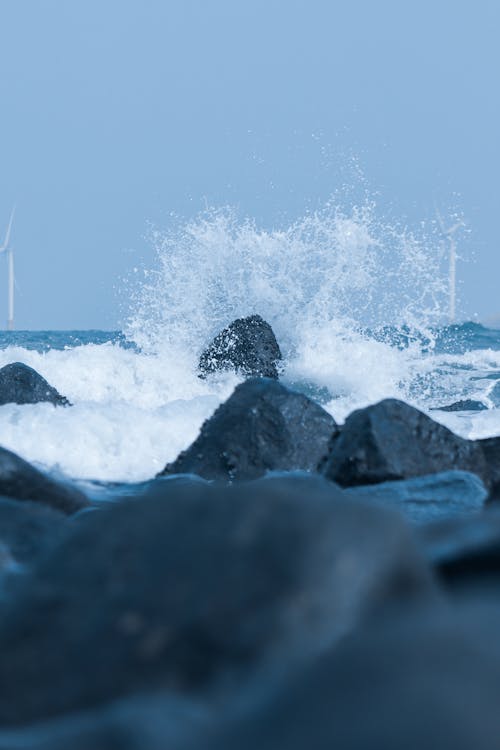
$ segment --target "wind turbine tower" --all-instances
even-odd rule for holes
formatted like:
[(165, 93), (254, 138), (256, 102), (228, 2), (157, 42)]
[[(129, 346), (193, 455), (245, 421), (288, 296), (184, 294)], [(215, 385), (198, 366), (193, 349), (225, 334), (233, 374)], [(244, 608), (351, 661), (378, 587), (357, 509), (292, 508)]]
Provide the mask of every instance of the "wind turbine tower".
[(449, 317), (450, 323), (454, 323), (456, 318), (456, 248), (455, 233), (461, 228), (465, 226), (462, 220), (459, 221), (447, 229), (446, 229), (440, 212), (436, 209), (439, 224), (443, 238), (447, 239), (449, 243)]
[(0, 253), (5, 253), (7, 258), (8, 268), (8, 311), (7, 330), (14, 330), (14, 286), (15, 282), (14, 277), (14, 262), (13, 249), (10, 243), (10, 239), (15, 210), (13, 207), (10, 217), (3, 245), (0, 246)]

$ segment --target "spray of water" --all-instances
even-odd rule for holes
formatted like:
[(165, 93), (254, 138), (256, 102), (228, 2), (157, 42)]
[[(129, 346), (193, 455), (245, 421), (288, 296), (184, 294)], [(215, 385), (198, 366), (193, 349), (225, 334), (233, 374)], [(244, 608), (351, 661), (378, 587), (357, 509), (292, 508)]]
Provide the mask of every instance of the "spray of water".
[(272, 324), (288, 359), (296, 356), (306, 338), (330, 331), (332, 341), (340, 335), (352, 335), (362, 330), (405, 325), (413, 329), (426, 329), (440, 320), (446, 305), (446, 286), (443, 270), (442, 247), (433, 234), (415, 233), (380, 218), (372, 201), (346, 210), (331, 201), (321, 210), (307, 215), (286, 227), (272, 230), (260, 228), (250, 219), (242, 219), (231, 209), (207, 211), (186, 223), (178, 223), (166, 231), (154, 230), (151, 234), (157, 256), (157, 268), (146, 273), (142, 283), (135, 290), (132, 311), (126, 327), (126, 334), (145, 351), (190, 352), (193, 363), (211, 337), (234, 318), (258, 312)]

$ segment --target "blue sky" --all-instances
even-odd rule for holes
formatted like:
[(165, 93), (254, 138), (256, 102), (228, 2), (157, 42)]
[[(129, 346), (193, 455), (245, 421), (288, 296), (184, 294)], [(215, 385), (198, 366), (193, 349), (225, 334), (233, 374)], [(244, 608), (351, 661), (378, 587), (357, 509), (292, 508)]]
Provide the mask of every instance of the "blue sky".
[[(172, 211), (190, 218), (206, 204), (231, 204), (269, 227), (325, 201), (350, 175), (350, 158), (354, 155), (383, 210), (411, 224), (433, 216), (434, 205), (460, 208), (471, 230), (462, 247), (476, 262), (459, 265), (465, 313), (485, 318), (499, 312), (500, 243), (498, 238), (500, 98), (498, 94), (500, 3), (478, 0), (472, 3), (312, 0), (0, 0), (0, 224), (6, 223), (12, 202), (18, 204), (14, 235), (18, 279), (17, 326), (33, 328), (115, 328), (124, 310), (120, 279), (137, 263), (152, 263), (152, 251), (144, 237), (149, 222), (165, 227)], [(0, 321), (4, 304), (4, 268), (0, 263)]]

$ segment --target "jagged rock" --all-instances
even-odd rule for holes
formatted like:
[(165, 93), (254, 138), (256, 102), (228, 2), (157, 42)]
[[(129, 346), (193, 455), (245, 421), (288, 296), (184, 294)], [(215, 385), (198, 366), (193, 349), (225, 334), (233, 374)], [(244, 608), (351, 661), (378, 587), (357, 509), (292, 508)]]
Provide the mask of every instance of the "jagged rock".
[(289, 390), (277, 381), (265, 378), (256, 378), (240, 383), (232, 394), (203, 425), (196, 441), (172, 463), (167, 465), (161, 474), (192, 473), (208, 479), (243, 480), (256, 478), (270, 471), (315, 470), (322, 457), (327, 453), (329, 440), (338, 431), (335, 421), (325, 410), (302, 394)]
[(201, 355), (199, 362), (199, 372), (201, 377), (220, 371), (232, 370), (246, 377), (260, 376), (278, 379), (277, 363), (281, 360), (282, 355), (271, 326), (257, 314), (248, 317), (237, 319), (219, 333)]
[(444, 406), (437, 407), (432, 410), (436, 410), (446, 412), (476, 411), (488, 410), (488, 407), (484, 403), (478, 400), (466, 399)]
[(26, 461), (7, 449), (0, 447), (0, 495), (22, 501), (27, 500), (46, 505), (67, 514), (74, 513), (88, 506), (89, 502), (83, 493), (74, 487), (55, 480), (44, 474)]
[(26, 404), (33, 404), (41, 402), (49, 402), (55, 405), (67, 406), (71, 403), (45, 380), (36, 370), (20, 362), (15, 362), (0, 368), (0, 405), (9, 403)]
[(296, 665), (338, 642), (356, 624), (394, 607), (435, 601), (436, 593), (427, 565), (423, 564), (408, 528), (396, 513), (344, 499), (339, 489), (319, 476), (264, 480), (236, 486), (155, 482), (145, 496), (111, 504), (98, 512), (81, 515), (60, 544), (24, 578), (0, 620), (0, 726), (18, 725), (100, 705), (132, 693), (165, 689), (180, 696), (207, 697), (212, 689), (230, 688), (254, 678), (266, 664), (279, 670)]
[(352, 496), (364, 501), (398, 509), (412, 522), (425, 523), (441, 517), (446, 517), (476, 514), (483, 508), (488, 492), (480, 478), (468, 472), (454, 470), (405, 480), (385, 482), (373, 485), (359, 486), (344, 490), (345, 496)]
[(472, 472), (480, 476), (489, 489), (490, 477), (485, 462), (484, 452), (479, 443), (463, 439), (411, 406), (395, 399), (387, 399), (367, 408), (355, 411), (347, 419), (338, 436), (333, 439), (329, 454), (320, 467), (325, 475), (342, 486), (351, 486), (405, 479), (455, 469)]
[(430, 747), (446, 750), (488, 750), (496, 746), (500, 731), (497, 690), (500, 683), (499, 607), (467, 602), (461, 606), (437, 608), (374, 624), (351, 635), (335, 652), (320, 657), (314, 665), (286, 682), (283, 688), (257, 694), (221, 729), (204, 734), (201, 746), (199, 737), (182, 750), (195, 750), (202, 746), (206, 750), (276, 750), (281, 747), (290, 750), (317, 750), (382, 748), (386, 750), (419, 750)]

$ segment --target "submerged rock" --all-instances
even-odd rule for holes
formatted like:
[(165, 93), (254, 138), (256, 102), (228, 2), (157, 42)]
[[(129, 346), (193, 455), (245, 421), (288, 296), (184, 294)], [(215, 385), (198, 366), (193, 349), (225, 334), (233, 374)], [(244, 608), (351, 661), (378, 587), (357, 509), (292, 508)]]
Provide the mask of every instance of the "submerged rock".
[(291, 668), (338, 642), (355, 624), (397, 605), (434, 601), (436, 593), (427, 566), (423, 564), (408, 528), (396, 513), (343, 499), (337, 487), (319, 477), (268, 479), (233, 487), (194, 483), (184, 486), (154, 483), (146, 496), (113, 504), (98, 512), (83, 514), (63, 541), (26, 578), (0, 619), (0, 725), (13, 726), (95, 706), (135, 692), (165, 688), (180, 695), (208, 696), (210, 689), (228, 687), (230, 692), (260, 672), (264, 665)]
[(89, 502), (83, 493), (74, 487), (55, 480), (40, 471), (26, 461), (7, 449), (0, 447), (0, 495), (22, 501), (27, 500), (46, 505), (67, 514), (74, 513), (88, 506)]
[(345, 495), (381, 505), (398, 509), (412, 522), (425, 523), (441, 517), (445, 517), (465, 515), (470, 516), (483, 508), (488, 492), (480, 478), (468, 472), (454, 470), (405, 480), (384, 482), (373, 485), (360, 486), (344, 490)]
[(237, 319), (219, 333), (201, 355), (199, 362), (199, 372), (201, 377), (220, 371), (233, 371), (246, 377), (260, 377), (278, 378), (278, 371), (277, 364), (282, 358), (280, 349), (271, 326), (259, 315), (253, 315), (248, 317)]
[(45, 555), (63, 535), (67, 525), (67, 520), (65, 515), (46, 506), (27, 501), (21, 503), (4, 497), (0, 497), (0, 543), (11, 559), (17, 565), (30, 565)]
[(455, 469), (477, 473), (489, 487), (489, 477), (482, 448), (477, 442), (465, 440), (406, 403), (393, 399), (387, 399), (372, 406), (353, 412), (347, 419), (340, 433), (332, 442), (330, 452), (320, 468), (325, 475), (342, 486), (351, 486), (405, 479)]
[(167, 465), (161, 474), (192, 473), (208, 479), (241, 480), (258, 478), (268, 471), (315, 470), (319, 462), (327, 453), (329, 441), (338, 429), (333, 418), (317, 404), (302, 394), (289, 390), (277, 381), (265, 378), (249, 379), (238, 386), (230, 397), (203, 425), (196, 441), (172, 463)]
[(15, 362), (0, 368), (0, 405), (9, 403), (26, 404), (33, 404), (41, 402), (49, 402), (55, 405), (66, 406), (70, 405), (68, 399), (60, 395), (57, 390), (53, 387), (34, 369), (20, 362)]
[(488, 408), (484, 403), (478, 400), (467, 399), (465, 400), (461, 400), (445, 406), (436, 407), (435, 410), (446, 412), (475, 411), (487, 410)]

